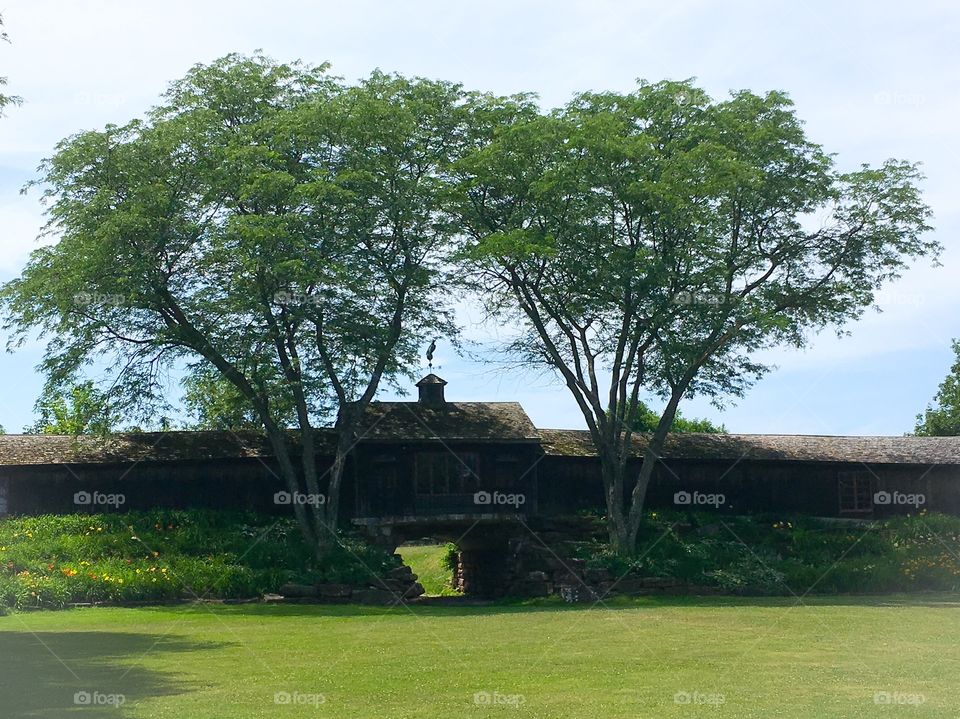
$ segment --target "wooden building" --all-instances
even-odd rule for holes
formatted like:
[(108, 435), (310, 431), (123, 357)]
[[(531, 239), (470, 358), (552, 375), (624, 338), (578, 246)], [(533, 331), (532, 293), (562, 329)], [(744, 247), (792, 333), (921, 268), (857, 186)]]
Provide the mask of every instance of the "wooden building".
[[(365, 417), (348, 464), (341, 497), (344, 522), (370, 523), (428, 518), (467, 519), (508, 514), (554, 516), (605, 508), (597, 455), (586, 431), (537, 429), (518, 403), (450, 402), (445, 399), (445, 382), (431, 373), (420, 382), (417, 402), (375, 402)], [(774, 513), (866, 518), (928, 510), (960, 515), (960, 438), (676, 434), (670, 437), (649, 489), (648, 506), (698, 509), (736, 514)], [(0, 515), (143, 509), (155, 507), (203, 507), (289, 513), (289, 504), (276, 500), (285, 490), (264, 437), (256, 432), (219, 432), (127, 433), (104, 438), (31, 435), (0, 435)], [(330, 429), (317, 430), (318, 461), (322, 470), (330, 465), (334, 438)], [(638, 436), (630, 469), (637, 471), (646, 438)]]

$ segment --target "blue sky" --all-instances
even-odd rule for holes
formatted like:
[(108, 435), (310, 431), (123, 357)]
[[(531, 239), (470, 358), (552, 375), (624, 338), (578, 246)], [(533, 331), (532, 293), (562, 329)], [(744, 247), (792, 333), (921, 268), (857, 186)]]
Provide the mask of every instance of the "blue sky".
[[(914, 416), (930, 400), (951, 364), (950, 339), (960, 335), (960, 194), (960, 142), (955, 122), (960, 113), (960, 5), (954, 2), (723, 2), (500, 2), (248, 2), (244, 0), (147, 3), (77, 0), (8, 0), (1, 8), (12, 45), (0, 47), (0, 73), (26, 102), (0, 121), (0, 282), (16, 276), (34, 243), (43, 216), (37, 193), (18, 194), (59, 139), (75, 132), (133, 118), (155, 102), (167, 83), (194, 65), (230, 52), (262, 49), (279, 60), (329, 61), (335, 74), (354, 79), (376, 68), (461, 82), (469, 87), (497, 92), (536, 91), (549, 107), (565, 102), (575, 90), (630, 89), (636, 79), (694, 78), (715, 97), (732, 89), (785, 90), (792, 96), (812, 138), (836, 154), (842, 168), (896, 157), (924, 163), (926, 199), (935, 212), (935, 235), (946, 248), (940, 268), (917, 265), (879, 298), (883, 313), (870, 312), (841, 340), (828, 333), (816, 337), (806, 351), (783, 350), (764, 356), (778, 366), (743, 399), (721, 411), (694, 399), (683, 411), (723, 422), (731, 431), (830, 434), (899, 434), (912, 429)], [(539, 427), (579, 427), (583, 423), (571, 398), (557, 381), (457, 357), (441, 346), (438, 358), (451, 400), (521, 400)], [(14, 432), (29, 422), (42, 379), (33, 371), (43, 348), (32, 343), (14, 354), (0, 354), (0, 424)], [(479, 311), (465, 307), (469, 336), (482, 341), (494, 331), (478, 325)]]

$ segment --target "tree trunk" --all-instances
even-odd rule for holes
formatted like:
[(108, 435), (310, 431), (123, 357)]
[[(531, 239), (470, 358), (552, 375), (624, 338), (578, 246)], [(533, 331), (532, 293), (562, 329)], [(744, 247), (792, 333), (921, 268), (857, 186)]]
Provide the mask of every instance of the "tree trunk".
[(616, 554), (623, 556), (629, 556), (632, 552), (625, 505), (624, 488), (625, 473), (623, 465), (607, 452), (601, 452), (601, 471), (604, 484), (607, 509), (607, 524), (609, 541)]
[(646, 495), (656, 465), (660, 457), (677, 411), (682, 392), (675, 392), (668, 403), (663, 415), (644, 452), (643, 461), (635, 482), (630, 490), (629, 501), (625, 497), (627, 467), (631, 438), (619, 432), (608, 444), (613, 445), (601, 452), (601, 468), (607, 496), (608, 526), (610, 541), (615, 553), (621, 556), (635, 556), (637, 549), (636, 542), (643, 519)]
[[(280, 473), (287, 486), (287, 491), (293, 496), (301, 491), (300, 482), (295, 466), (290, 456), (289, 447), (285, 430), (276, 426), (267, 428), (267, 434), (275, 455)], [(324, 552), (324, 537), (320, 537), (316, 530), (316, 525), (307, 509), (304, 505), (293, 501), (293, 510), (302, 534), (307, 544), (313, 548), (317, 558), (321, 558)]]
[(349, 455), (354, 445), (359, 412), (359, 408), (352, 402), (342, 406), (336, 425), (337, 443), (334, 458), (329, 474), (328, 490), (326, 507), (327, 513), (327, 526), (331, 531), (336, 532), (339, 515), (340, 492), (344, 474)]

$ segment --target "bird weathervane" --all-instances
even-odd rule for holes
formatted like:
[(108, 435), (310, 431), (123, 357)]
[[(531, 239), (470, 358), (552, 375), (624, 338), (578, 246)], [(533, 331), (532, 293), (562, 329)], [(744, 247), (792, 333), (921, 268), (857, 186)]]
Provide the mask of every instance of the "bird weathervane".
[(436, 349), (436, 339), (431, 341), (431, 342), (426, 352), (426, 359), (428, 360), (429, 368), (432, 372), (433, 366), (433, 361), (434, 353)]

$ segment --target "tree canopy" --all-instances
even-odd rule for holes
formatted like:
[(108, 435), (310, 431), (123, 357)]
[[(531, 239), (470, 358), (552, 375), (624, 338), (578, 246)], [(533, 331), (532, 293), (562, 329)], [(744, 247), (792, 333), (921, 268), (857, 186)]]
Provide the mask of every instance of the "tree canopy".
[(88, 434), (105, 435), (113, 431), (115, 427), (106, 396), (96, 388), (92, 381), (88, 380), (73, 386), (62, 392), (48, 391), (38, 401), (35, 408), (39, 416), (37, 420), (32, 426), (25, 428), (25, 432), (36, 434), (79, 435)]
[(928, 406), (924, 413), (917, 416), (917, 424), (914, 433), (921, 436), (960, 436), (960, 340), (954, 340), (952, 346), (955, 356), (954, 362), (947, 376), (940, 385), (933, 404)]
[[(542, 113), (530, 102), (516, 101), (508, 128), (494, 128), (460, 164), (461, 216), (471, 238), (463, 254), (475, 286), (498, 322), (521, 326), (510, 349), (524, 362), (553, 369), (567, 386), (585, 418), (603, 465), (612, 540), (621, 552), (633, 552), (649, 479), (682, 397), (700, 394), (719, 401), (740, 395), (768, 369), (755, 359), (758, 350), (782, 344), (802, 346), (813, 332), (859, 317), (882, 284), (896, 277), (912, 258), (936, 255), (939, 245), (924, 235), (930, 213), (917, 189), (921, 174), (915, 165), (896, 160), (847, 172), (837, 169), (834, 158), (808, 137), (786, 94), (738, 91), (716, 101), (691, 82), (643, 83), (632, 93), (584, 93), (556, 112)], [(636, 481), (624, 474), (644, 391), (658, 393), (666, 402)]]
[[(309, 540), (319, 547), (329, 542), (336, 524), (343, 461), (354, 441), (357, 418), (381, 385), (410, 375), (422, 337), (454, 335), (444, 291), (445, 259), (454, 226), (441, 207), (446, 188), (444, 169), (452, 160), (463, 132), (463, 93), (456, 85), (377, 73), (351, 86), (328, 75), (326, 66), (277, 63), (265, 57), (232, 55), (193, 69), (171, 87), (146, 119), (67, 137), (43, 165), (42, 186), (49, 205), (47, 232), (59, 240), (35, 251), (21, 276), (4, 286), (0, 298), (15, 344), (37, 328), (49, 339), (43, 369), (52, 387), (67, 386), (91, 364), (108, 369), (112, 408), (128, 416), (150, 418), (165, 405), (164, 373), (184, 366), (188, 369), (187, 394), (213, 389), (233, 411), (242, 397), (243, 421), (256, 421), (267, 433), (288, 489), (324, 499), (294, 509)], [(336, 463), (330, 471), (316, 467), (313, 426), (334, 419), (339, 433)], [(304, 451), (294, 453), (287, 428), (292, 420)]]

